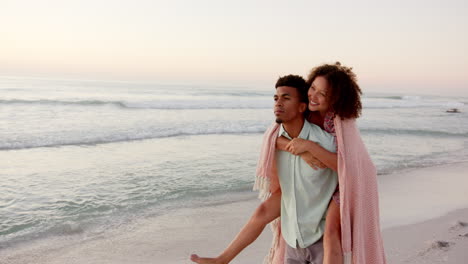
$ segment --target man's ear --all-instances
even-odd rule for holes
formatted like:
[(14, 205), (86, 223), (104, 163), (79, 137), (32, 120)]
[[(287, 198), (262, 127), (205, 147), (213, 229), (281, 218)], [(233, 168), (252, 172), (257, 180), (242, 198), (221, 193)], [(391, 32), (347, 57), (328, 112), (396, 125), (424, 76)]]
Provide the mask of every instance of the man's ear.
[(302, 102), (301, 102), (299, 106), (299, 111), (300, 113), (304, 113), (306, 110), (308, 105), (306, 103)]

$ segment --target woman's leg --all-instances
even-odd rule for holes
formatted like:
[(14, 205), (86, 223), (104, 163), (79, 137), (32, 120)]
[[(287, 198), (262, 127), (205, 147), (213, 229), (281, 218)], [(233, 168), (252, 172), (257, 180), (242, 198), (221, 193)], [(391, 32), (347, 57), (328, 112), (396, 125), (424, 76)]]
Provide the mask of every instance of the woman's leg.
[(202, 258), (195, 255), (191, 255), (191, 261), (201, 264), (227, 264), (245, 248), (257, 239), (267, 224), (280, 216), (281, 206), (281, 193), (280, 190), (259, 205), (245, 226), (241, 230), (225, 250), (216, 258)]
[(341, 232), (340, 215), (340, 211), (339, 204), (333, 199), (332, 199), (328, 208), (326, 219), (324, 238), (324, 259), (323, 264), (342, 264), (343, 260), (341, 242)]

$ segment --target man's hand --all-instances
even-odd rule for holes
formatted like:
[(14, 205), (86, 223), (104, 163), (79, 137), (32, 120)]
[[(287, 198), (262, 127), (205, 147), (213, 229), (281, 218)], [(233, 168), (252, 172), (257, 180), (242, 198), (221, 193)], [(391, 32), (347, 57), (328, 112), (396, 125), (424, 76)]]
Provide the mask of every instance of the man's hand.
[(314, 170), (327, 168), (324, 164), (317, 159), (309, 152), (303, 152), (300, 156), (308, 165), (314, 169)]

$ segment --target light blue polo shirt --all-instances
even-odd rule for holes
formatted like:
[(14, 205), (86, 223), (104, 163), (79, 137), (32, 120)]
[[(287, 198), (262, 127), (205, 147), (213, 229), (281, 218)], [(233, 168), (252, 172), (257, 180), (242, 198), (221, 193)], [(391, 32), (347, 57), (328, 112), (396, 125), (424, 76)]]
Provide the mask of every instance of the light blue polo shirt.
[[(328, 168), (315, 170), (310, 167), (302, 158), (285, 151), (277, 150), (276, 152), (277, 166), (280, 184), (282, 192), (281, 203), (281, 224), (282, 234), (288, 245), (294, 248), (298, 247), (305, 248), (311, 245), (317, 241), (322, 237), (324, 232), (326, 212), (331, 198), (337, 186), (337, 173)], [(329, 151), (336, 152), (336, 149), (333, 136), (324, 131), (319, 127), (305, 120), (304, 125), (299, 135), (299, 138), (314, 141)], [(279, 135), (291, 139), (281, 124)]]

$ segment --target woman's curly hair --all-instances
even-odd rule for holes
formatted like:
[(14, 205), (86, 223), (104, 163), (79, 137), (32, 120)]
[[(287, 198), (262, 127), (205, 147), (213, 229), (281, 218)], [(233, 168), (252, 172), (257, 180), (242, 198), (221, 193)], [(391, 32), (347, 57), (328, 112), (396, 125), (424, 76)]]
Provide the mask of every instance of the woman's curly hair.
[(343, 119), (354, 118), (358, 118), (360, 115), (362, 110), (361, 97), (362, 93), (357, 81), (356, 74), (353, 72), (351, 67), (342, 66), (340, 62), (336, 62), (335, 64), (324, 64), (317, 67), (313, 68), (308, 76), (307, 81), (309, 88), (317, 76), (323, 77), (328, 81), (331, 91), (327, 91), (327, 100), (332, 111)]

